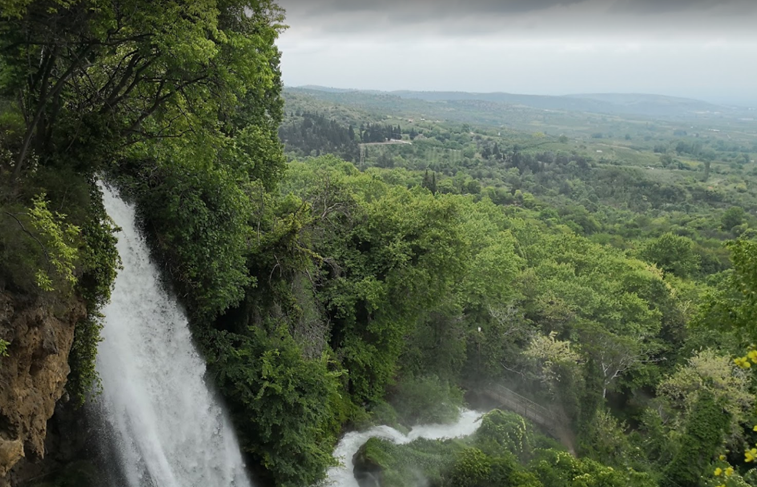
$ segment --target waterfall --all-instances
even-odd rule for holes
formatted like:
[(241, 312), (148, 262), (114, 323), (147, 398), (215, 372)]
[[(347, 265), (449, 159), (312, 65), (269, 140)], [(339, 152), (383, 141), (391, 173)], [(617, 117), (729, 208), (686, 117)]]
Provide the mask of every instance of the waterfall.
[(370, 439), (375, 437), (387, 440), (397, 444), (405, 444), (420, 438), (435, 439), (458, 438), (468, 436), (476, 432), (481, 424), (480, 420), (483, 413), (470, 410), (463, 410), (457, 422), (452, 424), (442, 424), (422, 425), (413, 427), (407, 435), (393, 428), (385, 425), (377, 426), (365, 431), (347, 433), (339, 442), (333, 454), (336, 459), (340, 461), (341, 465), (329, 469), (326, 480), (318, 487), (360, 487), (353, 473), (354, 466), (353, 457), (362, 445)]
[(161, 287), (157, 269), (150, 260), (147, 246), (136, 228), (134, 208), (120, 199), (112, 190), (100, 184), (108, 214), (122, 230), (118, 235), (118, 251), (124, 265), (116, 280), (110, 303), (103, 310), (105, 322), (97, 359), (97, 369), (102, 380), (102, 413), (109, 428), (120, 469), (120, 476), (128, 487), (250, 487), (237, 441), (228, 419), (204, 381), (205, 363), (193, 345), (186, 318), (175, 302)]

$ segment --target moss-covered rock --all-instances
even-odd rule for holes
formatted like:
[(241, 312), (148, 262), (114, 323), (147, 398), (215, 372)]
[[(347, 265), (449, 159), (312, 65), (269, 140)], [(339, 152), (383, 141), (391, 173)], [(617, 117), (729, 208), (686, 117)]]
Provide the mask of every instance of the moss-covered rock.
[(455, 460), (456, 456), (466, 447), (464, 440), (435, 440), (419, 439), (404, 445), (398, 445), (386, 440), (376, 438), (372, 438), (362, 446), (353, 459), (355, 467), (355, 475), (361, 487), (381, 486), (386, 487), (414, 487), (421, 481), (430, 485), (438, 485), (444, 477), (444, 473)]

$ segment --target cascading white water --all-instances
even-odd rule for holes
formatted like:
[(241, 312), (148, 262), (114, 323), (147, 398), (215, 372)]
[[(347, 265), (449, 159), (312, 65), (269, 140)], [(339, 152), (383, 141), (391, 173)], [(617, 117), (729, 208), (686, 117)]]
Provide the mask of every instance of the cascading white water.
[(110, 303), (103, 309), (105, 324), (98, 352), (97, 368), (102, 380), (103, 393), (101, 399), (104, 416), (112, 431), (123, 477), (129, 487), (250, 487), (237, 441), (228, 420), (204, 382), (205, 364), (193, 345), (185, 316), (160, 286), (158, 272), (150, 260), (147, 247), (135, 224), (135, 211), (108, 188), (101, 185), (106, 211), (121, 229), (117, 247), (124, 266), (116, 280)]
[(365, 431), (347, 433), (339, 442), (333, 454), (335, 458), (341, 462), (340, 466), (329, 469), (324, 485), (330, 487), (360, 487), (353, 473), (354, 465), (352, 458), (362, 445), (369, 439), (374, 437), (388, 440), (398, 444), (404, 444), (420, 438), (431, 439), (457, 438), (472, 435), (481, 425), (480, 419), (483, 413), (469, 410), (463, 410), (457, 422), (452, 424), (440, 424), (416, 426), (406, 435), (393, 428), (384, 425), (375, 427)]

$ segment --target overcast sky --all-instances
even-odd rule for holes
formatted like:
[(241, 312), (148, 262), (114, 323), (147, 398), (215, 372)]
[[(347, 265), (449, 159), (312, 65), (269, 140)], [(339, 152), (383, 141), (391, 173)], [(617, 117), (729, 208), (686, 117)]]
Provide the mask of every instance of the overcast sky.
[(279, 39), (284, 80), (286, 86), (315, 85), (344, 88), (390, 90), (441, 90), (543, 94), (606, 92), (658, 93), (733, 103), (739, 102), (757, 105), (757, 0), (288, 0), (277, 2), (286, 9), (289, 28)]

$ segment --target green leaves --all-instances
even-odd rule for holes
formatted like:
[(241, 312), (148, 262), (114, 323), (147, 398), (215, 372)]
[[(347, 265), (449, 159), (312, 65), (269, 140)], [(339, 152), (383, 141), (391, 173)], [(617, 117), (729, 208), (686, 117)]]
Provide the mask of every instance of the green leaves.
[(200, 320), (208, 320), (241, 301), (246, 287), (254, 282), (246, 267), (246, 259), (252, 237), (252, 229), (248, 223), (253, 210), (251, 201), (237, 183), (232, 173), (224, 168), (213, 169), (178, 163), (151, 171), (152, 181), (149, 187), (138, 187), (138, 202), (140, 215), (152, 231), (154, 248), (164, 257), (168, 271), (184, 293), (188, 293), (191, 312)]
[(332, 418), (339, 415), (341, 389), (339, 380), (340, 372), (326, 354), (315, 360), (303, 360), (301, 350), (284, 328), (277, 328), (269, 335), (259, 329), (251, 330), (249, 336), (214, 331), (204, 339), (209, 355), (209, 363), (216, 372), (218, 385), (227, 399), (243, 448), (265, 471), (261, 473), (278, 485), (289, 487), (313, 484), (325, 476), (325, 468), (333, 464), (331, 451), (337, 439)]
[(699, 256), (694, 252), (693, 241), (688, 238), (675, 235), (671, 233), (667, 233), (656, 239), (651, 241), (644, 246), (640, 252), (640, 257), (659, 266), (663, 271), (672, 273), (680, 277), (688, 277), (695, 273), (699, 267)]
[[(49, 264), (55, 271), (57, 275), (66, 285), (71, 286), (75, 284), (77, 280), (74, 274), (75, 264), (78, 254), (75, 242), (79, 234), (80, 230), (77, 226), (65, 223), (65, 215), (52, 212), (48, 209), (44, 194), (40, 194), (32, 200), (33, 206), (28, 211), (32, 226), (40, 233), (44, 242), (38, 242), (43, 246)], [(43, 291), (54, 291), (52, 276), (48, 270), (40, 268), (35, 275), (37, 284)]]
[[(135, 152), (142, 155), (164, 142), (179, 138), (197, 154), (208, 154), (208, 142), (216, 146), (234, 127), (228, 123), (246, 102), (256, 101), (262, 116), (248, 117), (241, 126), (266, 122), (267, 130), (273, 134), (280, 118), (278, 51), (273, 43), (281, 29), (282, 11), (269, 0), (220, 2), (173, 0), (156, 5), (142, 0), (119, 2), (85, 0), (72, 2), (37, 0), (4, 4), (0, 18), (0, 45), (6, 47), (3, 62), (14, 75), (3, 83), (7, 89), (22, 93), (18, 105), (27, 124), (15, 160), (15, 177), (30, 168), (28, 162), (35, 152), (45, 164), (63, 156), (70, 164), (95, 170), (112, 158)], [(28, 65), (27, 58), (40, 59), (40, 63)]]
[(745, 239), (740, 239), (725, 244), (731, 252), (733, 264), (733, 270), (722, 273), (716, 287), (711, 290), (697, 318), (698, 323), (705, 324), (714, 330), (722, 330), (730, 328), (735, 328), (746, 333), (740, 337), (744, 344), (757, 341), (757, 242)]
[(0, 236), (0, 250), (6, 255), (1, 266), (13, 284), (20, 288), (26, 288), (33, 282), (37, 289), (45, 292), (60, 291), (64, 294), (69, 293), (77, 282), (76, 272), (79, 261), (80, 228), (69, 222), (66, 215), (51, 211), (44, 192), (33, 197), (30, 208), (26, 208), (21, 212), (8, 211), (19, 207), (0, 206), (0, 216), (7, 235)]

